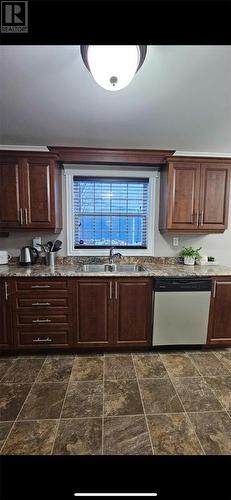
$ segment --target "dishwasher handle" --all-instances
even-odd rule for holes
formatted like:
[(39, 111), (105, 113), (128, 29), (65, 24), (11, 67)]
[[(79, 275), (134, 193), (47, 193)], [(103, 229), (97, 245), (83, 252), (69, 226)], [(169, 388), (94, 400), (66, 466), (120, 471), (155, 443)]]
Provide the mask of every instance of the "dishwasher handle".
[(178, 292), (197, 291), (212, 291), (212, 278), (200, 278), (196, 279), (184, 278), (156, 278), (154, 286), (155, 291), (162, 292), (175, 292), (180, 291)]

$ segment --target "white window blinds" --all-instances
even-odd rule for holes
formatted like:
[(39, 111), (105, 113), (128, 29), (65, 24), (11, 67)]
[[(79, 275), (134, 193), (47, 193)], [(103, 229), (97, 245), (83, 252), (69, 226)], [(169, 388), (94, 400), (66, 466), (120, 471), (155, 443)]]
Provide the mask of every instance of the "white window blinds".
[(148, 201), (148, 187), (149, 179), (131, 178), (103, 178), (73, 177), (74, 243), (74, 248), (83, 248), (108, 247), (112, 246), (124, 248), (147, 248), (147, 223)]

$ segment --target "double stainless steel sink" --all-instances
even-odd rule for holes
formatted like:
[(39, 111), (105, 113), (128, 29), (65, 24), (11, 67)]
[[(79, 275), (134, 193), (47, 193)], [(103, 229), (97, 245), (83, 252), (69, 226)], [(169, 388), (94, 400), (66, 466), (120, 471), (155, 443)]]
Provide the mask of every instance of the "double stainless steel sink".
[(138, 264), (85, 264), (87, 265), (82, 265), (79, 269), (80, 272), (97, 272), (101, 273), (108, 272), (126, 272), (133, 273), (142, 272), (146, 271), (144, 267)]

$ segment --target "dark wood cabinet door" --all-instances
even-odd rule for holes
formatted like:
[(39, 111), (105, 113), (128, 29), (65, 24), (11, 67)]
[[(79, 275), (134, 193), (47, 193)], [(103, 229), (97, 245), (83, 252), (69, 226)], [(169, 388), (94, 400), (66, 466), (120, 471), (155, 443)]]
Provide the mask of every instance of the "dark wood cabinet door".
[(11, 347), (12, 343), (11, 338), (10, 317), (10, 313), (8, 309), (9, 292), (8, 289), (9, 285), (7, 281), (0, 280), (0, 285), (0, 348), (3, 349), (8, 349)]
[(200, 204), (200, 214), (199, 225), (201, 229), (208, 230), (219, 230), (224, 231), (227, 226), (230, 182), (230, 168), (224, 164), (213, 163), (201, 164), (201, 181)]
[(231, 345), (231, 278), (220, 278), (214, 280), (214, 286), (213, 295), (211, 300), (210, 313), (209, 327), (208, 336), (208, 344), (219, 345)]
[(54, 188), (54, 166), (46, 159), (31, 159), (25, 162), (24, 167), (25, 202), (24, 217), (27, 228), (39, 228), (44, 229), (55, 226)]
[(190, 163), (178, 162), (169, 164), (169, 192), (168, 215), (168, 229), (189, 230), (193, 230), (198, 228), (199, 208), (200, 178), (200, 164), (196, 163)]
[(111, 332), (112, 316), (112, 287), (113, 283), (112, 280), (107, 280), (94, 278), (90, 279), (78, 280), (76, 284), (77, 288), (77, 302), (76, 306), (77, 314), (77, 342), (78, 346), (87, 347), (98, 347), (112, 344)]
[(114, 341), (115, 345), (147, 346), (151, 346), (152, 314), (152, 279), (123, 278), (115, 280), (115, 288), (114, 292), (115, 300)]
[(23, 222), (23, 214), (22, 210), (23, 204), (22, 198), (21, 183), (21, 167), (18, 161), (12, 159), (12, 161), (6, 159), (0, 161), (0, 228), (5, 228), (7, 229), (20, 227)]

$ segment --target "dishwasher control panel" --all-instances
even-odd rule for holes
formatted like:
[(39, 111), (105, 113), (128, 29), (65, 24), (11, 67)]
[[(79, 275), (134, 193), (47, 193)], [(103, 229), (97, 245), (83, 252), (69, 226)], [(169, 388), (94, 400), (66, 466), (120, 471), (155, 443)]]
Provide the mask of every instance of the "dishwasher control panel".
[(195, 291), (212, 291), (212, 278), (156, 278), (154, 284), (154, 290), (160, 292), (174, 292), (181, 291), (185, 292), (190, 291), (190, 292)]

